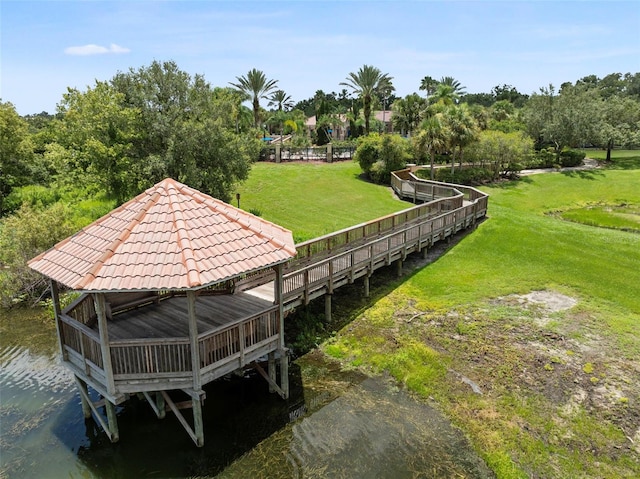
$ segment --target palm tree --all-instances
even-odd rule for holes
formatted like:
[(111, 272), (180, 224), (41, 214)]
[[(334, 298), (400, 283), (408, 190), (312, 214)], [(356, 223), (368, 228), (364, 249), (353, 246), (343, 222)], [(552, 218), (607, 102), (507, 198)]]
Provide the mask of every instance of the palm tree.
[(411, 136), (412, 132), (418, 127), (425, 113), (426, 104), (426, 100), (415, 93), (408, 95), (404, 98), (396, 100), (392, 106), (393, 114), (392, 121), (395, 130), (407, 135)]
[(425, 76), (421, 81), (419, 89), (425, 91), (427, 98), (433, 94), (439, 82), (430, 76)]
[(430, 98), (431, 104), (441, 104), (447, 106), (457, 103), (459, 96), (455, 91), (454, 87), (445, 84), (439, 83), (436, 88), (434, 94)]
[(259, 116), (260, 112), (260, 107), (259, 100), (263, 98), (267, 98), (267, 94), (276, 88), (277, 80), (268, 80), (262, 71), (260, 71), (254, 68), (248, 72), (246, 76), (236, 77), (238, 83), (229, 83), (233, 86), (248, 96), (252, 101), (254, 120), (254, 126), (259, 128), (260, 120)]
[(359, 69), (357, 73), (350, 72), (346, 81), (339, 84), (349, 88), (363, 100), (363, 112), (365, 120), (365, 134), (369, 134), (370, 128), (370, 121), (372, 100), (377, 93), (382, 92), (389, 93), (395, 89), (392, 84), (392, 77), (382, 73), (378, 68), (369, 65), (365, 65)]
[(277, 90), (273, 92), (269, 98), (268, 106), (276, 106), (278, 111), (287, 110), (293, 107), (293, 102), (290, 95), (287, 95), (285, 91), (281, 90)]
[(450, 86), (457, 97), (459, 97), (466, 94), (466, 87), (460, 84), (460, 82), (449, 76), (444, 76), (446, 77), (442, 77), (439, 83), (441, 85), (445, 85)]
[(451, 173), (454, 174), (455, 164), (455, 152), (457, 147), (460, 154), (459, 159), (460, 168), (462, 167), (464, 148), (474, 141), (477, 133), (477, 126), (475, 120), (466, 104), (456, 106), (451, 106), (444, 111), (443, 119), (449, 133), (448, 138), (452, 154), (451, 167)]
[(429, 175), (432, 181), (434, 178), (434, 172), (435, 154), (439, 151), (446, 147), (448, 139), (448, 133), (447, 129), (443, 123), (441, 114), (436, 114), (427, 118), (422, 122), (420, 130), (414, 140), (418, 151), (428, 153), (430, 157), (431, 174)]

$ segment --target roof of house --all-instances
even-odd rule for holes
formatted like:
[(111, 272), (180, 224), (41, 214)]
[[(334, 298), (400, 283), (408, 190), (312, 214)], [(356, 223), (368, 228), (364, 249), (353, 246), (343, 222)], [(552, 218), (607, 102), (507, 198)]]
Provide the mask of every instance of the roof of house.
[(92, 291), (154, 290), (171, 289), (199, 289), (250, 272), (286, 261), (296, 255), (295, 245), (290, 231), (202, 193), (172, 179), (167, 178), (30, 261), (31, 268), (75, 290)]

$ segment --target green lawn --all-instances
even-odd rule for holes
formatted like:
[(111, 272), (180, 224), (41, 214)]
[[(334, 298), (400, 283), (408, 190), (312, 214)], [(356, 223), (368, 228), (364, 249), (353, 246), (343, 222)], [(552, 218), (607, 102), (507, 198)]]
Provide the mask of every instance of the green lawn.
[[(609, 168), (622, 169), (640, 169), (640, 150), (613, 150), (611, 164), (606, 166)], [(584, 149), (587, 157), (600, 160), (606, 160), (606, 150), (594, 149)]]
[[(358, 367), (376, 374), (387, 371), (419, 396), (430, 399), (464, 431), (498, 477), (640, 477), (640, 395), (638, 380), (640, 348), (640, 240), (639, 234), (564, 221), (557, 213), (595, 205), (640, 204), (640, 169), (629, 168), (636, 160), (635, 152), (614, 157), (613, 164), (626, 167), (585, 172), (543, 174), (485, 189), (490, 194), (488, 219), (437, 261), (406, 278), (379, 288), (368, 307), (348, 311), (336, 301), (334, 315), (350, 316), (351, 324), (322, 345), (322, 350), (348, 368)], [(331, 165), (257, 164), (241, 189), (243, 209), (258, 208), (264, 217), (293, 230), (297, 239), (305, 239), (401, 209), (401, 203), (392, 199), (388, 189), (360, 181), (356, 164), (343, 163)], [(539, 290), (566, 296), (578, 301), (572, 309), (548, 313), (544, 308), (524, 305), (517, 296)], [(460, 378), (471, 378), (484, 392), (476, 395)]]
[(241, 196), (240, 205), (243, 210), (257, 211), (264, 218), (291, 230), (297, 243), (410, 207), (411, 203), (401, 202), (394, 198), (389, 188), (381, 187), (360, 179), (361, 170), (356, 163), (348, 161), (329, 164), (299, 163), (283, 163), (279, 164), (262, 162), (253, 164), (249, 179), (237, 188)]

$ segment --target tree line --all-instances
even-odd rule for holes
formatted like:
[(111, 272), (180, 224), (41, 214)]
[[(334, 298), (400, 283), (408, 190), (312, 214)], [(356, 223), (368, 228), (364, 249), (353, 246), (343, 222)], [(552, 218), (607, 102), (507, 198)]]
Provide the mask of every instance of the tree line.
[[(229, 201), (237, 183), (247, 178), (252, 162), (258, 159), (266, 134), (289, 135), (294, 144), (324, 143), (331, 140), (330, 130), (347, 121), (352, 138), (359, 138), (356, 156), (365, 172), (377, 182), (389, 181), (389, 173), (409, 162), (451, 164), (451, 168), (435, 173), (446, 181), (467, 181), (459, 176), (470, 165), (484, 180), (515, 172), (524, 164), (555, 164), (573, 158), (564, 151), (567, 147), (594, 146), (608, 148), (640, 144), (640, 74), (611, 74), (602, 79), (592, 75), (556, 88), (550, 85), (528, 96), (508, 85), (496, 86), (489, 94), (469, 94), (461, 83), (452, 77), (423, 77), (416, 92), (401, 98), (394, 95), (393, 77), (368, 64), (345, 76), (340, 93), (317, 91), (312, 98), (296, 102), (261, 71), (254, 69), (223, 86), (211, 86), (202, 75), (190, 76), (169, 60), (119, 73), (107, 81), (97, 81), (85, 90), (67, 89), (54, 114), (19, 116), (10, 102), (0, 102), (0, 300), (5, 306), (17, 298), (37, 297), (41, 289), (36, 278), (23, 266), (29, 258), (166, 177), (172, 177), (217, 198)], [(375, 109), (392, 109), (392, 123), (397, 135), (381, 134), (385, 127), (372, 116)], [(308, 137), (304, 120), (315, 114), (317, 127), (312, 139)], [(266, 99), (269, 111), (260, 105)]]

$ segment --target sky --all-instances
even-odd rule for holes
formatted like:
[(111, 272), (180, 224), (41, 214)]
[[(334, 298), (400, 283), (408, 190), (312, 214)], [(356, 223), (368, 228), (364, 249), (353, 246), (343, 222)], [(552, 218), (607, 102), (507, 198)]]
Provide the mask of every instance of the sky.
[(58, 1), (0, 0), (0, 99), (13, 104), (21, 115), (55, 111), (68, 87), (85, 90), (99, 81), (108, 81), (117, 73), (148, 66), (154, 61), (174, 60), (180, 69), (192, 75), (202, 74), (212, 86), (227, 86), (254, 67), (263, 71), (268, 78), (278, 80), (278, 84), (295, 102), (312, 97), (317, 90), (340, 92), (347, 75), (368, 64), (393, 77), (397, 97), (419, 91), (420, 80), (427, 75), (437, 79), (451, 75), (471, 93), (489, 93), (494, 86), (507, 84), (528, 95), (550, 84), (557, 86), (593, 74), (601, 78), (611, 73), (640, 72), (640, 1), (448, 1), (301, 0), (278, 2), (223, 1), (219, 0), (179, 1), (133, 0), (125, 1)]

